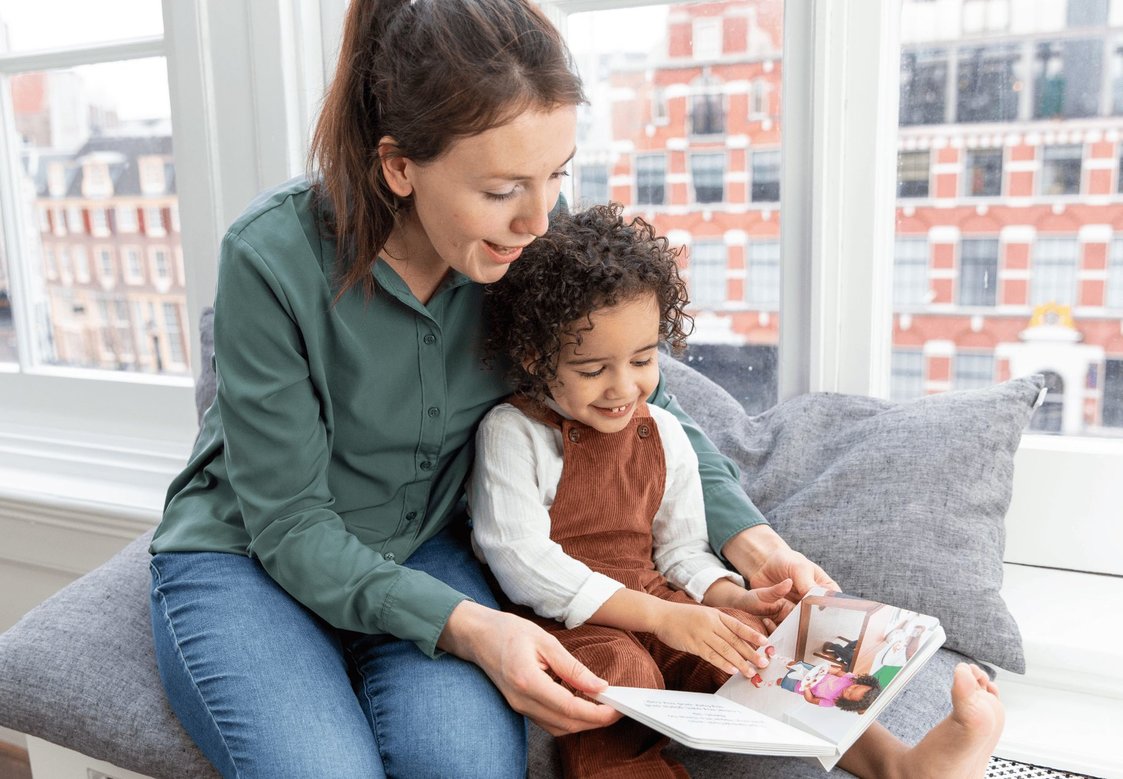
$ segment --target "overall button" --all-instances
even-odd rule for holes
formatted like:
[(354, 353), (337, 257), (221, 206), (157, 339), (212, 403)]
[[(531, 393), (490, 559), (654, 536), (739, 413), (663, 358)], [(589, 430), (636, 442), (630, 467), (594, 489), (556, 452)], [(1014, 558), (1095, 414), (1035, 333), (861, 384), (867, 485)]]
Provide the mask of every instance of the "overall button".
[(637, 429), (638, 436), (645, 439), (651, 435), (650, 427), (646, 424), (640, 424)]
[(432, 461), (423, 461), (420, 465), (420, 469), (427, 471), (431, 470), (434, 467)]
[(568, 437), (570, 441), (576, 443), (580, 441), (581, 437), (581, 433), (579, 430), (571, 428), (568, 433)]
[(429, 417), (433, 417), (434, 418), (440, 416), (440, 409), (436, 407), (430, 407), (427, 412)]
[(417, 518), (417, 511), (411, 511), (406, 514), (406, 519), (411, 522)]
[(390, 562), (394, 562), (396, 558), (393, 552), (388, 552), (383, 555), (386, 560)]
[(428, 334), (423, 337), (424, 344), (431, 345), (435, 343), (437, 339), (435, 335), (431, 334)]

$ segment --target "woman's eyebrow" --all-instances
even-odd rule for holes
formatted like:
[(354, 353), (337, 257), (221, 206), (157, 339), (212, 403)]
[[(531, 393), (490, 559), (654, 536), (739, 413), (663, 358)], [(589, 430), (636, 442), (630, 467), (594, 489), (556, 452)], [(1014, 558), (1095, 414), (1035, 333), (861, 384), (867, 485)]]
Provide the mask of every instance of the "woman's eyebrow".
[[(510, 172), (497, 173), (484, 177), (487, 179), (499, 179), (519, 182), (532, 180), (534, 176)], [(554, 170), (560, 169), (569, 163), (574, 157), (576, 153), (576, 146), (566, 159), (566, 160), (554, 167)]]

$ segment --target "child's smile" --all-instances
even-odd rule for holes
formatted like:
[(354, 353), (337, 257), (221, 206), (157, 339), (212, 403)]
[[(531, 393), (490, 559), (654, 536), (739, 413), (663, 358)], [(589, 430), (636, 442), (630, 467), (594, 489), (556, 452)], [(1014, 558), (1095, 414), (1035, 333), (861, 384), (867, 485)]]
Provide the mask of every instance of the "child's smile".
[(657, 352), (659, 337), (659, 310), (655, 294), (651, 291), (616, 305), (594, 311), (588, 321), (580, 320), (567, 327), (567, 339), (559, 359), (556, 380), (549, 385), (552, 398), (561, 410), (569, 416), (602, 432), (617, 432), (628, 425), (638, 405), (654, 391), (659, 379)]

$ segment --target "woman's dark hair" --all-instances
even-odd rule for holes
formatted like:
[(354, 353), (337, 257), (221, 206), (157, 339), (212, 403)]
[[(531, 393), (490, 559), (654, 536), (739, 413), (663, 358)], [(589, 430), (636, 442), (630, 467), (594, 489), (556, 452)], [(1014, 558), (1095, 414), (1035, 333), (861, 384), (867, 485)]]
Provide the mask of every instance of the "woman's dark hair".
[(841, 710), (860, 713), (866, 710), (881, 693), (881, 682), (877, 677), (867, 674), (855, 676), (852, 681), (854, 685), (865, 685), (870, 689), (858, 700), (851, 700), (840, 697), (835, 702), (835, 706)]
[(505, 124), (524, 111), (580, 104), (586, 101), (567, 48), (559, 32), (529, 0), (352, 0), (345, 23), (336, 73), (328, 89), (312, 141), (308, 168), (319, 167), (316, 191), (327, 234), (335, 239), (340, 262), (336, 276), (340, 294), (360, 283), (368, 296), (375, 290), (369, 266), (386, 241), (397, 218), (412, 206), (409, 198), (399, 198), (386, 184), (377, 147), (381, 138), (391, 135), (398, 145), (394, 153), (422, 163), (437, 159), (453, 141)]
[(694, 322), (683, 310), (688, 301), (685, 282), (679, 276), (677, 259), (682, 249), (672, 249), (665, 237), (656, 235), (653, 226), (638, 217), (625, 221), (619, 204), (595, 206), (579, 213), (556, 215), (547, 233), (530, 244), (501, 280), (488, 286), (485, 293), (486, 351), (490, 358), (503, 357), (512, 361), (511, 376), (517, 393), (542, 401), (548, 394), (547, 387), (556, 377), (557, 362), (564, 343), (572, 338), (580, 345), (583, 333), (592, 329), (590, 315), (596, 310), (626, 302), (648, 292), (656, 295), (660, 313), (659, 338), (676, 353), (681, 353)]

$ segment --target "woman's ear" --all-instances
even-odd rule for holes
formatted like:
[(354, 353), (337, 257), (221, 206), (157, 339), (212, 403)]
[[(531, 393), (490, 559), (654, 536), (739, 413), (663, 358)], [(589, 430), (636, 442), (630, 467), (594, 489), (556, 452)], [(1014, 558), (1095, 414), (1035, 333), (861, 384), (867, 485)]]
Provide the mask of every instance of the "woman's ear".
[(389, 189), (400, 198), (408, 198), (413, 192), (413, 187), (409, 175), (410, 161), (405, 157), (401, 155), (395, 139), (390, 136), (384, 136), (380, 139), (377, 150), (383, 175)]

